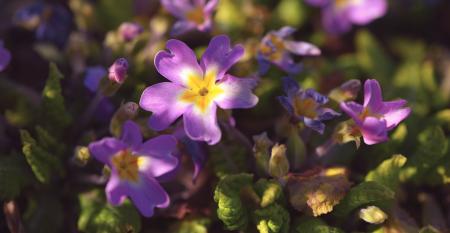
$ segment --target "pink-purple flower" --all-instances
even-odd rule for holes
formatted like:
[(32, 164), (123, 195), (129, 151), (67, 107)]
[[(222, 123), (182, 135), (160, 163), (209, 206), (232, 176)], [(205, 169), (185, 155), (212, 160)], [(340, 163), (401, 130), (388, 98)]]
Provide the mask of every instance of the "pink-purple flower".
[(219, 0), (160, 0), (165, 9), (178, 19), (178, 20), (174, 25), (171, 32), (172, 35), (178, 35), (194, 30), (205, 32), (210, 30), (212, 26), (212, 16), (214, 11), (218, 4)]
[(170, 199), (167, 193), (159, 183), (158, 178), (170, 172), (177, 167), (178, 161), (171, 153), (176, 149), (177, 141), (172, 135), (161, 135), (144, 142), (138, 126), (133, 121), (128, 121), (124, 124), (121, 138), (119, 139), (108, 137), (98, 141), (90, 143), (89, 148), (91, 154), (99, 161), (103, 163), (111, 169), (111, 175), (105, 189), (107, 199), (113, 205), (120, 205), (129, 196), (142, 215), (149, 217), (153, 215), (155, 207), (164, 208), (170, 204)]
[(393, 101), (383, 101), (379, 82), (373, 79), (368, 79), (364, 85), (364, 103), (361, 105), (352, 101), (341, 103), (340, 108), (352, 118), (361, 134), (365, 143), (370, 145), (386, 141), (388, 137), (387, 133), (395, 127), (410, 114), (411, 110), (409, 107), (404, 107), (407, 103), (407, 101), (402, 99)]
[(322, 9), (322, 23), (326, 31), (330, 33), (337, 34), (344, 33), (350, 30), (353, 24), (360, 25), (365, 25), (385, 15), (388, 7), (388, 4), (386, 0), (307, 0), (305, 1), (311, 5), (323, 8)]
[(330, 108), (321, 107), (328, 102), (328, 98), (315, 91), (312, 89), (308, 89), (304, 90), (300, 88), (297, 82), (291, 78), (285, 77), (283, 80), (283, 85), (286, 95), (287, 96), (279, 96), (278, 99), (283, 106), (288, 112), (294, 121), (303, 121), (306, 126), (322, 134), (323, 134), (326, 125), (321, 121), (330, 120), (341, 115)]
[(260, 73), (263, 74), (267, 72), (271, 63), (274, 64), (284, 71), (291, 74), (298, 74), (301, 70), (301, 65), (295, 62), (291, 54), (303, 56), (313, 56), (320, 55), (321, 53), (320, 49), (310, 43), (299, 41), (295, 41), (287, 39), (290, 36), (295, 32), (294, 28), (286, 26), (277, 31), (270, 31), (262, 40), (259, 46), (257, 58), (260, 66)]
[(128, 61), (124, 58), (119, 58), (110, 66), (108, 71), (109, 71), (108, 77), (110, 80), (119, 84), (122, 84), (125, 80), (127, 76), (128, 66)]
[(210, 144), (216, 144), (221, 139), (221, 131), (218, 125), (216, 113), (218, 107), (223, 109), (250, 108), (257, 104), (258, 99), (252, 92), (256, 82), (252, 79), (236, 77), (227, 73), (228, 69), (240, 59), (244, 53), (244, 48), (239, 45), (231, 47), (229, 38), (224, 35), (213, 37), (202, 56), (199, 63), (194, 52), (182, 41), (172, 39), (167, 42), (167, 51), (160, 51), (155, 58), (155, 65), (158, 72), (170, 81), (156, 84), (145, 89), (141, 97), (140, 106), (144, 109), (153, 113), (149, 120), (149, 126), (155, 130), (164, 130), (178, 118), (182, 115), (186, 135), (193, 140), (204, 141)]
[(3, 46), (3, 41), (0, 40), (0, 72), (1, 72), (6, 69), (11, 59), (11, 55), (9, 51)]
[(118, 30), (119, 34), (123, 39), (125, 41), (131, 41), (144, 31), (143, 30), (143, 29), (139, 24), (131, 22), (125, 22), (120, 25)]

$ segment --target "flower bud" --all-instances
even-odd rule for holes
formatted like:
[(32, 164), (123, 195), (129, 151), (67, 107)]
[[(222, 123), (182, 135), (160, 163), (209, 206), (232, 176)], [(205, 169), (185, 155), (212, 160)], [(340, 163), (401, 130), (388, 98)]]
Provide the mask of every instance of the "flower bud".
[(267, 136), (266, 132), (263, 133), (258, 135), (253, 136), (254, 143), (255, 143), (253, 148), (254, 156), (256, 160), (259, 169), (263, 171), (263, 173), (267, 173), (268, 169), (268, 166), (270, 157), (269, 150), (273, 143)]
[(281, 145), (275, 144), (277, 145), (273, 146), (271, 156), (269, 162), (269, 166), (268, 170), (270, 175), (273, 177), (279, 178), (285, 176), (289, 171), (289, 162), (286, 156), (286, 149), (287, 149), (285, 145)]
[(139, 24), (135, 23), (125, 22), (121, 24), (118, 30), (119, 34), (122, 38), (123, 40), (128, 42), (131, 41), (144, 31), (143, 30), (143, 29)]
[(127, 76), (128, 66), (128, 61), (124, 58), (119, 58), (111, 65), (109, 69), (109, 73), (108, 78), (113, 82), (120, 84), (122, 84), (125, 80)]
[(359, 217), (365, 221), (372, 224), (380, 224), (384, 222), (388, 217), (386, 213), (379, 208), (375, 206), (369, 206), (369, 207), (362, 209), (359, 212)]
[(75, 149), (75, 156), (74, 158), (77, 163), (82, 166), (85, 166), (89, 160), (90, 158), (90, 153), (88, 148), (83, 146), (77, 146)]
[(361, 81), (356, 79), (351, 79), (340, 86), (334, 89), (330, 92), (329, 97), (337, 102), (338, 102), (348, 101), (356, 99), (357, 96), (361, 88)]

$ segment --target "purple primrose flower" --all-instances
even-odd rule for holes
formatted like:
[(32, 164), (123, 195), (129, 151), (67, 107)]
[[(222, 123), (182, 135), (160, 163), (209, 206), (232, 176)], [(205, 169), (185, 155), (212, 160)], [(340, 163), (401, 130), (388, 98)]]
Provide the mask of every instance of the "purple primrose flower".
[(4, 47), (3, 42), (4, 41), (0, 40), (0, 71), (1, 73), (4, 69), (5, 70), (11, 59), (11, 53), (5, 48)]
[(373, 79), (368, 79), (364, 85), (364, 103), (361, 105), (352, 101), (341, 103), (340, 108), (352, 118), (361, 134), (366, 144), (370, 145), (382, 142), (388, 140), (387, 132), (395, 127), (410, 114), (411, 110), (409, 107), (404, 107), (407, 103), (407, 101), (402, 99), (393, 101), (384, 102), (382, 98), (381, 89), (379, 83)]
[(119, 58), (110, 66), (108, 71), (109, 71), (108, 77), (110, 80), (119, 84), (122, 84), (125, 80), (127, 76), (128, 66), (128, 61), (124, 58)]
[(285, 92), (287, 96), (279, 96), (278, 99), (283, 106), (289, 113), (293, 119), (299, 121), (303, 121), (306, 126), (322, 134), (323, 134), (325, 128), (325, 124), (321, 121), (332, 119), (340, 115), (340, 114), (329, 108), (320, 107), (328, 102), (328, 98), (311, 89), (302, 90), (299, 86), (297, 82), (291, 78), (285, 77), (283, 80), (283, 84)]
[(143, 30), (143, 29), (139, 24), (135, 23), (127, 22), (125, 22), (120, 25), (118, 30), (119, 34), (123, 39), (125, 41), (131, 41), (144, 31)]
[(103, 163), (111, 169), (111, 175), (105, 189), (106, 195), (109, 202), (113, 205), (120, 205), (128, 195), (134, 204), (144, 216), (149, 217), (153, 215), (155, 207), (162, 208), (166, 208), (170, 203), (170, 199), (166, 191), (162, 188), (157, 179), (167, 173), (172, 171), (177, 166), (178, 160), (171, 154), (176, 148), (177, 141), (172, 135), (162, 135), (142, 142), (142, 137), (138, 125), (131, 121), (127, 121), (123, 126), (123, 131), (120, 139), (110, 137), (94, 142), (90, 143), (89, 148), (91, 154), (98, 160)]
[(200, 65), (193, 51), (184, 43), (178, 40), (169, 40), (166, 46), (168, 51), (160, 51), (155, 58), (155, 65), (158, 72), (170, 81), (156, 84), (145, 89), (140, 100), (140, 106), (144, 109), (153, 113), (149, 120), (149, 126), (155, 130), (163, 130), (183, 114), (184, 128), (187, 136), (193, 140), (204, 141), (211, 145), (220, 141), (221, 134), (216, 115), (217, 106), (223, 109), (244, 108), (251, 108), (257, 104), (258, 99), (251, 91), (255, 84), (253, 79), (238, 78), (226, 73), (231, 66), (238, 61), (244, 53), (243, 47), (239, 45), (232, 48), (228, 36), (222, 35), (212, 39), (200, 60)]
[(311, 5), (323, 8), (322, 9), (322, 22), (326, 31), (330, 33), (337, 34), (344, 33), (350, 30), (353, 24), (360, 25), (364, 25), (368, 24), (374, 20), (384, 16), (388, 8), (388, 4), (386, 0), (307, 0), (305, 1)]
[(283, 70), (288, 73), (295, 74), (299, 73), (301, 69), (301, 65), (294, 62), (294, 61), (291, 55), (292, 54), (303, 56), (313, 56), (320, 55), (321, 53), (320, 49), (313, 45), (309, 43), (300, 41), (295, 41), (287, 39), (286, 38), (293, 34), (295, 30), (294, 28), (286, 26), (277, 31), (270, 31), (262, 40), (259, 46), (257, 58), (260, 65), (260, 73), (265, 74), (270, 67), (270, 63), (274, 64)]
[(171, 34), (174, 35), (179, 35), (196, 29), (203, 32), (210, 30), (212, 25), (212, 15), (219, 1), (220, 0), (209, 0), (206, 4), (206, 0), (160, 0), (165, 9), (170, 12), (173, 16), (177, 18), (178, 20), (173, 27)]

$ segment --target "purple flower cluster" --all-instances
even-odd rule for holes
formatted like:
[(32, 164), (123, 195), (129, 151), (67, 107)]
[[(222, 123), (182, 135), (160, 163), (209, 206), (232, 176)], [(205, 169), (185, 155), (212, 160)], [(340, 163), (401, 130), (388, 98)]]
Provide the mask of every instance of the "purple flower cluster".
[(9, 51), (5, 48), (4, 49), (3, 41), (0, 40), (0, 72), (1, 72), (6, 69), (6, 68), (10, 62), (11, 58), (11, 55)]
[(350, 30), (353, 24), (358, 25), (364, 25), (368, 24), (374, 20), (379, 18), (386, 14), (388, 4), (386, 0), (305, 0), (308, 4), (322, 8), (322, 22), (326, 31), (333, 34), (337, 34), (344, 33)]

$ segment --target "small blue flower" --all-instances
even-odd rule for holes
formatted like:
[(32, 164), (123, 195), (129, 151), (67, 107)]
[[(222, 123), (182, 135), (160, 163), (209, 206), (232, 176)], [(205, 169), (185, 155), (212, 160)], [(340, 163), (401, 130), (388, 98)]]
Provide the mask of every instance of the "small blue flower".
[(279, 96), (278, 99), (283, 106), (288, 112), (294, 120), (299, 121), (303, 121), (306, 126), (322, 134), (323, 134), (326, 125), (321, 121), (329, 120), (334, 118), (340, 115), (340, 114), (329, 108), (320, 107), (328, 102), (328, 98), (315, 91), (311, 89), (302, 90), (296, 81), (291, 78), (285, 77), (283, 80), (283, 86), (286, 96)]

